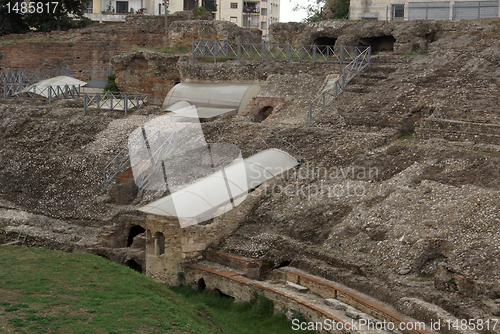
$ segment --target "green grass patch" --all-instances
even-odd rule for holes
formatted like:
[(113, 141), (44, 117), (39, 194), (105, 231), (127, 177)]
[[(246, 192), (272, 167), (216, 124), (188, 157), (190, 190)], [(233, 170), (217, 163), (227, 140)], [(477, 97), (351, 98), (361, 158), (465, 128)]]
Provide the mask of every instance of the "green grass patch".
[(400, 136), (397, 138), (401, 140), (408, 139), (412, 139), (414, 134), (414, 132), (413, 130), (407, 131), (402, 130), (400, 133)]
[[(254, 294), (253, 298), (248, 302), (237, 303), (230, 297), (220, 296), (212, 291), (205, 290), (201, 291), (197, 291), (187, 286), (178, 286), (170, 289), (177, 294), (187, 303), (191, 304), (196, 310), (207, 314), (210, 319), (220, 328), (226, 333), (243, 334), (266, 334), (270, 333), (277, 334), (295, 333), (298, 331), (293, 331), (291, 322), (288, 321), (283, 313), (274, 313), (274, 303), (261, 294)], [(311, 331), (301, 331), (301, 333), (315, 333)], [(295, 317), (301, 316), (296, 312)]]
[(21, 329), (28, 333), (132, 333), (163, 333), (175, 330), (179, 332), (200, 333), (222, 333), (219, 328), (166, 287), (145, 276), (130, 269), (95, 255), (83, 253), (69, 253), (17, 246), (5, 246), (0, 249), (0, 267), (10, 269), (0, 271), (0, 311), (7, 327), (13, 329)]
[(292, 326), (282, 313), (274, 313), (273, 302), (261, 295), (256, 295), (249, 303), (235, 303), (232, 298), (217, 295), (209, 291), (197, 291), (185, 286), (169, 288), (129, 268), (95, 255), (84, 253), (71, 253), (19, 246), (5, 246), (0, 248), (0, 267), (9, 269), (0, 271), (0, 323), (7, 330), (20, 333), (73, 333), (77, 334), (96, 333), (202, 333), (254, 334), (265, 333), (294, 333)]

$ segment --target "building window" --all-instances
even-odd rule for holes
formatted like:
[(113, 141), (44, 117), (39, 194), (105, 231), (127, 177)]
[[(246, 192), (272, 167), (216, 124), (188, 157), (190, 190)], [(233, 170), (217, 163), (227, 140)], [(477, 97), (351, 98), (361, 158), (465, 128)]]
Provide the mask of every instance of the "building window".
[(261, 15), (266, 16), (267, 16), (267, 8), (261, 8)]
[(397, 4), (392, 6), (393, 12), (393, 19), (404, 19), (404, 4)]
[(267, 30), (267, 22), (261, 22), (261, 30)]
[(235, 23), (237, 23), (237, 17), (230, 17), (230, 22)]
[(89, 2), (84, 5), (85, 7), (84, 13), (93, 13), (93, 2), (91, 1)]
[(183, 10), (190, 10), (194, 9), (194, 8), (198, 3), (198, 1), (196, 0), (184, 0), (184, 3)]
[(233, 9), (237, 9), (238, 7), (238, 3), (230, 3), (230, 8)]
[(128, 11), (128, 1), (116, 1), (116, 13), (127, 13)]

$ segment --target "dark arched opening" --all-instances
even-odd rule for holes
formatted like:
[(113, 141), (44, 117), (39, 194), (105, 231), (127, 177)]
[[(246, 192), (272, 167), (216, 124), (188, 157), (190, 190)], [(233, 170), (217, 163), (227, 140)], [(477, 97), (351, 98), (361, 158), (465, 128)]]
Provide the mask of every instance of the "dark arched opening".
[(261, 122), (269, 117), (272, 113), (274, 108), (271, 106), (266, 106), (262, 108), (254, 118), (254, 122), (260, 123)]
[[(336, 38), (328, 37), (318, 37), (314, 39), (314, 43), (317, 47), (318, 48), (318, 52), (322, 54), (326, 57), (329, 55), (332, 56), (333, 50), (337, 39)], [(327, 47), (330, 47), (330, 51), (327, 52)], [(316, 55), (319, 56), (321, 55)]]
[(232, 299), (234, 302), (234, 297), (233, 297), (222, 292), (218, 289), (215, 289), (214, 292), (215, 295), (219, 297)]
[(285, 267), (291, 264), (291, 261), (286, 260), (282, 262), (279, 265), (274, 268), (275, 269), (276, 269), (280, 268)]
[(200, 291), (205, 290), (206, 286), (205, 282), (203, 278), (200, 278), (197, 283), (197, 290)]
[(371, 46), (371, 50), (372, 54), (375, 53), (383, 51), (393, 51), (394, 49), (394, 44), (396, 40), (392, 35), (386, 35), (384, 36), (375, 37), (361, 38), (360, 41), (360, 46)]
[(129, 247), (132, 245), (134, 237), (145, 232), (145, 229), (142, 227), (138, 225), (133, 225), (135, 226), (131, 227), (127, 241), (127, 247)]
[(337, 40), (337, 38), (329, 37), (317, 37), (316, 39), (315, 37), (313, 44), (317, 45), (318, 46), (335, 46), (335, 44)]
[(125, 265), (136, 271), (139, 271), (137, 272), (142, 273), (142, 266), (139, 264), (134, 260), (129, 260), (125, 262)]

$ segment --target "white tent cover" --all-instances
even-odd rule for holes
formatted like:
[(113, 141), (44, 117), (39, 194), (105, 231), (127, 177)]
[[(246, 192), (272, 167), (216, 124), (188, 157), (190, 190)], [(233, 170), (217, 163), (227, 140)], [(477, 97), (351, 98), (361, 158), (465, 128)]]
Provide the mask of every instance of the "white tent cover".
[(181, 227), (192, 225), (217, 216), (232, 209), (244, 200), (249, 189), (255, 188), (266, 181), (298, 165), (298, 161), (286, 152), (278, 149), (268, 149), (243, 160), (243, 163), (235, 163), (199, 181), (138, 209), (147, 213), (167, 216), (178, 217)]
[(28, 92), (33, 92), (35, 86), (35, 93), (48, 99), (48, 89), (45, 88), (48, 86), (55, 88), (60, 86), (63, 90), (65, 85), (72, 86), (79, 86), (77, 85), (84, 86), (88, 84), (83, 81), (71, 77), (65, 76), (59, 76), (52, 78), (46, 79), (24, 88), (21, 92), (25, 93)]
[[(167, 110), (178, 114), (180, 109), (192, 105), (196, 106), (199, 118), (210, 118), (225, 114), (238, 114), (243, 112), (251, 99), (257, 95), (260, 89), (260, 84), (256, 83), (181, 83), (174, 86), (169, 92), (163, 103), (162, 110)], [(180, 116), (187, 116), (182, 114)]]

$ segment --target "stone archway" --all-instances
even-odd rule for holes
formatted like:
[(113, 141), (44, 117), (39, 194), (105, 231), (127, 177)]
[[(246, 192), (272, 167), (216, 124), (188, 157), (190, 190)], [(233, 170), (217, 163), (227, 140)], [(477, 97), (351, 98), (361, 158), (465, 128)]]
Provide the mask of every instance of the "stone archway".
[(260, 122), (264, 120), (268, 119), (275, 115), (286, 103), (282, 98), (272, 97), (257, 97), (252, 101), (248, 104), (246, 110), (240, 115), (251, 117), (254, 122)]
[(145, 232), (145, 230), (142, 226), (138, 225), (135, 225), (130, 228), (129, 233), (127, 240), (127, 247), (130, 247), (133, 243), (135, 237)]
[(125, 261), (125, 265), (132, 269), (141, 273), (143, 272), (143, 268), (142, 267), (139, 263), (132, 259)]

